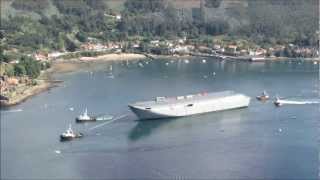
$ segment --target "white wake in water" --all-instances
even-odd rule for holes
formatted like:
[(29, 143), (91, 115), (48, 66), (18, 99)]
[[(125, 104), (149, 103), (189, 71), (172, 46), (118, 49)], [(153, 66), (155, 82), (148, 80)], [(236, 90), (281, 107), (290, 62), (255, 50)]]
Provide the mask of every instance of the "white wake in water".
[(15, 109), (11, 110), (7, 110), (1, 112), (3, 113), (12, 113), (21, 112), (24, 110), (20, 109)]
[(313, 104), (320, 104), (320, 101), (300, 101), (286, 100), (281, 100), (277, 101), (280, 102), (282, 104), (291, 104), (298, 105)]
[(114, 120), (108, 121), (106, 122), (95, 126), (90, 128), (89, 131), (90, 129), (90, 131), (101, 127), (111, 123), (117, 120), (119, 120), (127, 116), (126, 114), (124, 115), (122, 115), (113, 119)]

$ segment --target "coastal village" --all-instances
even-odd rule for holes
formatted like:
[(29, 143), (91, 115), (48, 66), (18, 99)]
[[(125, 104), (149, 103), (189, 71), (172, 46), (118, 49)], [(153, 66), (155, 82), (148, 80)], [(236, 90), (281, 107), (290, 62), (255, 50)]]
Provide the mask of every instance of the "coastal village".
[[(61, 51), (47, 52), (38, 51), (27, 55), (42, 63), (53, 63), (61, 61), (68, 61), (66, 57), (80, 53), (80, 55), (74, 56), (70, 56), (83, 61), (86, 59), (82, 52), (93, 53), (91, 52), (98, 53), (96, 56), (110, 54), (124, 54), (128, 53), (135, 54), (143, 54), (146, 58), (158, 55), (171, 56), (196, 56), (211, 57), (224, 60), (262, 61), (287, 59), (288, 54), (296, 58), (311, 58), (316, 64), (319, 56), (319, 50), (313, 47), (300, 47), (293, 44), (286, 45), (279, 45), (265, 49), (257, 46), (253, 47), (248, 47), (248, 45), (242, 41), (228, 42), (230, 43), (213, 41), (212, 45), (196, 43), (184, 38), (173, 40), (152, 40), (146, 44), (146, 43), (138, 41), (127, 43), (129, 42), (111, 42), (105, 43), (89, 37), (89, 41), (80, 45), (80, 49), (74, 52)], [(19, 77), (14, 76), (10, 77), (1, 73), (0, 79), (1, 89), (1, 100), (2, 104), (12, 104), (7, 102), (10, 99), (19, 95), (22, 97), (28, 90), (28, 88), (42, 83), (42, 81), (31, 79), (25, 76)], [(16, 64), (20, 62), (18, 60), (9, 62), (12, 64)]]
[[(242, 57), (249, 61), (253, 61), (258, 58), (261, 60), (274, 60), (286, 58), (314, 58), (316, 61), (319, 56), (319, 50), (315, 47), (301, 47), (293, 44), (283, 45), (277, 45), (273, 47), (263, 48), (256, 45), (253, 47), (249, 47), (248, 43), (244, 41), (224, 42), (214, 42), (209, 44), (197, 43), (191, 42), (185, 38), (174, 40), (152, 40), (147, 43), (137, 41), (133, 42), (100, 42), (97, 40), (90, 40), (87, 42), (81, 44), (79, 50), (73, 52), (63, 51), (57, 51), (49, 52), (39, 51), (26, 55), (33, 57), (38, 61), (44, 62), (45, 61), (52, 61), (60, 59), (69, 54), (74, 54), (82, 52), (101, 52), (101, 54), (120, 53), (138, 53), (154, 55), (177, 56), (205, 56), (222, 58), (238, 59)], [(19, 63), (19, 61), (12, 61), (9, 63)]]
[[(233, 37), (228, 37), (226, 34), (221, 36), (213, 36), (201, 37), (194, 39), (187, 37), (177, 37), (170, 39), (165, 39), (162, 37), (147, 38), (139, 36), (131, 38), (131, 40), (120, 41), (104, 41), (100, 39), (92, 37), (86, 37), (86, 40), (82, 42), (75, 40), (77, 47), (72, 51), (63, 48), (58, 51), (54, 51), (49, 49), (35, 50), (32, 53), (22, 54), (26, 56), (34, 59), (43, 65), (59, 62), (77, 61), (96, 60), (104, 59), (106, 55), (110, 55), (115, 54), (119, 55), (130, 54), (137, 57), (152, 58), (159, 55), (171, 57), (188, 56), (194, 56), (214, 58), (222, 60), (250, 61), (252, 62), (285, 60), (291, 58), (302, 58), (306, 60), (314, 60), (317, 64), (319, 60), (319, 48), (312, 46), (301, 46), (294, 44), (283, 44), (271, 45), (264, 47), (258, 45), (249, 40)], [(7, 101), (18, 95), (23, 96), (29, 87), (43, 84), (45, 81), (24, 76), (13, 76), (4, 73), (3, 69), (9, 64), (13, 66), (19, 64), (19, 60), (16, 59), (9, 62), (1, 62), (0, 80), (1, 90), (0, 102), (3, 104), (15, 104)], [(121, 13), (106, 13), (102, 14), (117, 24), (122, 22), (123, 18)], [(21, 55), (19, 49), (13, 47), (4, 50), (3, 54), (17, 54)], [(198, 16), (203, 7), (192, 9), (192, 16)], [(128, 58), (126, 55), (121, 57)], [(120, 59), (116, 57), (114, 60)]]
[(320, 59), (319, 0), (1, 0), (0, 57), (0, 90), (1, 142), (1, 179), (197, 179), (319, 179), (319, 150), (318, 127), (320, 100)]

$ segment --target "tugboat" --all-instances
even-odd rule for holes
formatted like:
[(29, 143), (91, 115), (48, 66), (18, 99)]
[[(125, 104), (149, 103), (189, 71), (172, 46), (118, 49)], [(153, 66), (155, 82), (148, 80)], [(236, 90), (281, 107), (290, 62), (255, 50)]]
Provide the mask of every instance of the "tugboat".
[(85, 122), (95, 121), (96, 119), (92, 117), (89, 116), (87, 112), (87, 108), (86, 108), (83, 114), (79, 115), (76, 119), (77, 124), (78, 123)]
[(257, 96), (256, 98), (261, 101), (265, 101), (269, 99), (269, 96), (266, 91), (263, 91), (262, 95), (261, 96)]
[(68, 130), (67, 128), (66, 132), (62, 133), (60, 136), (60, 141), (68, 141), (72, 140), (76, 138), (80, 138), (84, 135), (81, 133), (76, 133), (72, 130), (71, 125), (70, 123)]
[(276, 100), (274, 102), (275, 106), (279, 107), (283, 105), (281, 102), (280, 98), (276, 97)]

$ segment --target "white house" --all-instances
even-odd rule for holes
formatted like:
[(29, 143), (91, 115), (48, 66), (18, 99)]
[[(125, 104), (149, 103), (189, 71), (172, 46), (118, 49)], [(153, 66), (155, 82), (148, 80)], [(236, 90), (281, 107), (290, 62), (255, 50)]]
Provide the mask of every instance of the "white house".
[(53, 52), (48, 54), (48, 58), (56, 58), (60, 56), (66, 54), (62, 52)]
[(117, 15), (115, 16), (117, 21), (118, 19), (120, 21), (122, 17), (121, 15)]
[(264, 55), (268, 52), (264, 49), (259, 49), (257, 50), (253, 50), (255, 51), (251, 50), (249, 51), (249, 55), (252, 56), (259, 56)]
[(171, 51), (169, 52), (174, 53), (189, 53), (190, 51), (190, 47), (188, 46), (182, 46), (178, 45), (173, 48), (169, 50)]
[(218, 50), (222, 47), (220, 45), (216, 44), (213, 46), (214, 51), (215, 50)]

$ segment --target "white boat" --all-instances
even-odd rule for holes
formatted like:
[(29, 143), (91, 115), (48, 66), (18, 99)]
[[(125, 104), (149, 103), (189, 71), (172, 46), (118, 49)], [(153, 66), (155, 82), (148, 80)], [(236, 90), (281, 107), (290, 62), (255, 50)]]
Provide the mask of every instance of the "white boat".
[(207, 93), (193, 94), (195, 95), (180, 96), (168, 98), (166, 97), (157, 97), (155, 100), (151, 101), (136, 102), (136, 103), (128, 105), (130, 109), (134, 112), (139, 119), (154, 119), (174, 117), (180, 117), (198, 114), (219, 111), (248, 107), (250, 102), (250, 97), (242, 94), (231, 92), (233, 91), (222, 91), (224, 92)]
[(82, 122), (95, 121), (95, 118), (89, 116), (87, 112), (87, 108), (86, 108), (83, 114), (79, 115), (76, 119), (76, 122)]
[(71, 124), (70, 124), (68, 129), (65, 131), (67, 132), (65, 132), (60, 135), (60, 141), (68, 141), (73, 139), (82, 137), (84, 135), (81, 133), (75, 133), (72, 129)]
[(263, 57), (255, 56), (256, 57), (252, 57), (251, 56), (250, 61), (254, 62), (255, 61), (263, 61), (267, 58)]
[(264, 90), (261, 96), (257, 96), (256, 98), (261, 101), (265, 101), (269, 99), (269, 96), (267, 92), (265, 91)]
[(281, 102), (280, 98), (276, 97), (276, 98), (274, 102), (275, 106), (279, 107), (283, 105), (282, 100)]

